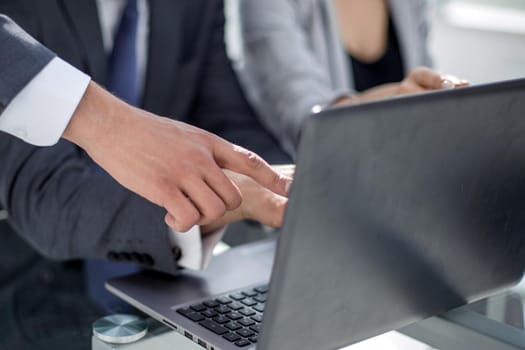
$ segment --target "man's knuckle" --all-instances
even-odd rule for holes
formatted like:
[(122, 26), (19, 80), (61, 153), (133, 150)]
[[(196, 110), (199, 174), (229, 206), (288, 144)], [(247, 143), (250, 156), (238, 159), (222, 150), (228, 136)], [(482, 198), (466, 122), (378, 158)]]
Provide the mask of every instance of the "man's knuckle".
[(159, 191), (163, 192), (170, 189), (172, 184), (172, 182), (169, 178), (162, 176), (158, 176), (160, 177), (157, 177), (153, 180), (156, 188), (160, 190)]
[(215, 220), (221, 218), (226, 212), (226, 208), (224, 204), (221, 203), (212, 208), (210, 212), (209, 217), (211, 220)]
[(200, 148), (193, 150), (190, 154), (190, 159), (192, 163), (200, 165), (205, 164), (206, 164), (210, 161), (211, 157), (209, 152), (204, 148)]
[(242, 203), (242, 198), (240, 194), (237, 191), (233, 190), (232, 190), (228, 196), (228, 197), (226, 200), (226, 204), (228, 209), (231, 210), (238, 208)]
[(180, 227), (183, 231), (187, 231), (188, 230), (199, 221), (200, 217), (201, 216), (197, 213), (189, 212), (191, 213), (187, 213), (178, 220)]
[(226, 210), (226, 207), (222, 200), (218, 199), (213, 201), (208, 201), (207, 205), (201, 208), (201, 211), (203, 216), (205, 220), (213, 220), (217, 219), (221, 217), (225, 214)]
[(246, 151), (245, 157), (246, 163), (247, 164), (249, 168), (256, 170), (260, 169), (263, 165), (262, 159), (256, 154), (254, 152), (250, 151)]

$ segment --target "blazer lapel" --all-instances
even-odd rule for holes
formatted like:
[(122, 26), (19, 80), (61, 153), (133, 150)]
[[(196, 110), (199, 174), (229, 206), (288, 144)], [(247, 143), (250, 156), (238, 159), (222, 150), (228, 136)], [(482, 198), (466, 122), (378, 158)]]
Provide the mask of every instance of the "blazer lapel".
[(92, 79), (105, 86), (107, 75), (107, 57), (103, 45), (102, 36), (96, 3), (94, 0), (59, 0), (62, 9), (63, 9), (80, 47), (83, 51), (82, 53), (85, 58), (86, 72), (91, 75)]
[(169, 111), (173, 94), (173, 89), (180, 63), (181, 47), (181, 42), (183, 27), (184, 1), (164, 0), (149, 0), (150, 13), (149, 26), (150, 30), (149, 35), (149, 41), (148, 60), (144, 90), (143, 105), (144, 108), (154, 113), (166, 115)]

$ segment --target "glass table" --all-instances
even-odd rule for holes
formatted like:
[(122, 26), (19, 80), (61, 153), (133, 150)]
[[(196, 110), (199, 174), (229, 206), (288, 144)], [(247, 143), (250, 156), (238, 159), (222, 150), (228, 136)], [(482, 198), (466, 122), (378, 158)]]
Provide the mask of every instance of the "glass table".
[(505, 292), (481, 301), (458, 308), (439, 316), (430, 318), (399, 330), (404, 334), (425, 343), (435, 348), (446, 350), (462, 350), (466, 349), (487, 350), (499, 349), (504, 350), (510, 350), (525, 349), (524, 313), (525, 297), (525, 284), (523, 280), (519, 285)]
[[(0, 245), (0, 267), (13, 272), (0, 280), (0, 349), (34, 350), (45, 349), (92, 349), (92, 322), (103, 315), (84, 294), (81, 265), (75, 262), (59, 263), (48, 260), (40, 256), (24, 242), (20, 241), (9, 246)], [(427, 350), (432, 348), (444, 350), (460, 350), (467, 349), (486, 350), (501, 349), (506, 350), (525, 349), (524, 313), (525, 291), (525, 282), (516, 287), (489, 299), (457, 309), (439, 316), (430, 318), (399, 330), (352, 346), (344, 350), (366, 350), (379, 348), (389, 350)], [(161, 344), (155, 348), (161, 349), (163, 344), (172, 344), (176, 338), (180, 344), (177, 349), (190, 350), (199, 348), (187, 339), (173, 332), (158, 323), (150, 334), (149, 340)], [(105, 347), (99, 349), (112, 349), (105, 344), (98, 344)], [(17, 255), (12, 257), (11, 251), (18, 251)]]
[[(433, 349), (448, 350), (463, 350), (467, 349), (486, 350), (493, 349), (510, 350), (525, 349), (524, 312), (525, 292), (524, 283), (519, 286), (503, 293), (476, 303), (461, 307), (439, 316), (427, 319), (397, 331), (385, 334), (342, 349), (343, 350), (429, 350)], [(182, 350), (195, 350), (201, 348), (183, 336), (150, 319), (152, 326), (150, 334), (144, 339), (136, 343), (132, 344), (117, 346), (105, 344), (94, 337), (92, 341), (93, 350), (119, 349), (124, 350), (160, 349), (176, 348)]]

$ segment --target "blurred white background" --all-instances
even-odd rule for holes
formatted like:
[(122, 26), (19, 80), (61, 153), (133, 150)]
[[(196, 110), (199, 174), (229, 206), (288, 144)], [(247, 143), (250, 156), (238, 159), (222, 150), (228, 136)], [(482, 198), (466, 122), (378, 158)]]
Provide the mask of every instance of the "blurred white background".
[(430, 2), (430, 15), (432, 30), (429, 44), (435, 63), (435, 67), (440, 71), (453, 73), (476, 83), (514, 78), (525, 77), (525, 0), (435, 0)]
[[(429, 16), (431, 24), (431, 31), (429, 46), (433, 56), (435, 68), (443, 72), (452, 73), (476, 83), (480, 83), (521, 77), (525, 77), (525, 0), (429, 0)], [(238, 15), (237, 11), (239, 0), (226, 0), (226, 11), (228, 20), (226, 33), (229, 53), (234, 60), (240, 58)]]

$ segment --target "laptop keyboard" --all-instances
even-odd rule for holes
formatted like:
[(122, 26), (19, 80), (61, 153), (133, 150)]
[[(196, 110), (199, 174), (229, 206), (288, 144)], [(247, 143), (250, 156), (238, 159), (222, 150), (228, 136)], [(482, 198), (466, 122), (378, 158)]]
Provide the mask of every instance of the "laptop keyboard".
[(178, 308), (176, 312), (195, 322), (241, 348), (257, 343), (258, 334), (260, 330), (268, 289), (268, 285), (262, 285), (254, 288), (250, 288), (204, 301), (185, 308)]

